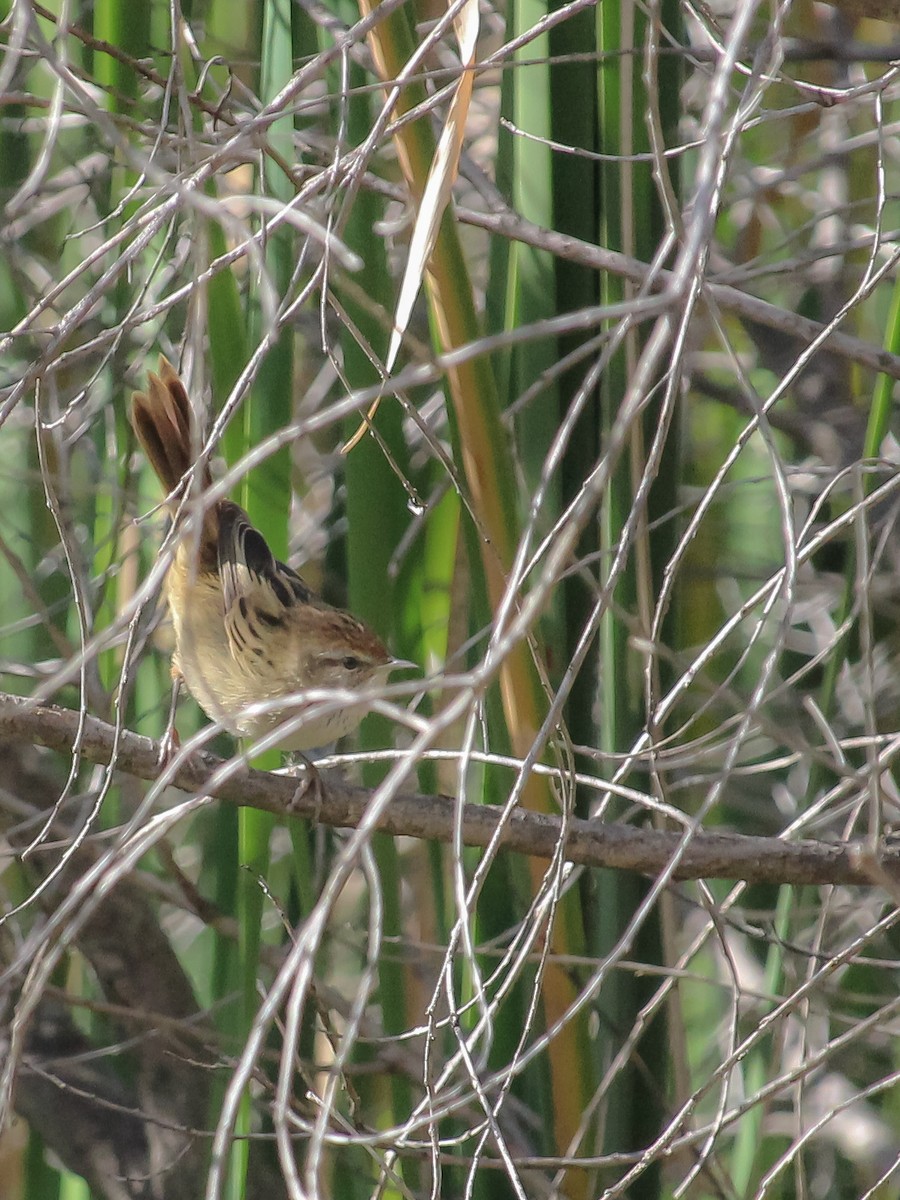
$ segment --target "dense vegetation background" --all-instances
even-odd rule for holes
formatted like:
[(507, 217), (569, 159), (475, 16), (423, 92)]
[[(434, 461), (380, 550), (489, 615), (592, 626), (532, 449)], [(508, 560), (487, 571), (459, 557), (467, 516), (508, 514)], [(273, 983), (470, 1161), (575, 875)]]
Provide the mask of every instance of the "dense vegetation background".
[[(896, 666), (898, 285), (898, 28), (826, 4), (538, 3), (466, 4), (75, 0), (0, 5), (0, 423), (0, 895), (0, 1193), (5, 1197), (597, 1197), (887, 1197), (898, 1190), (897, 879), (890, 860), (900, 708)], [(183, 752), (159, 775), (157, 746), (170, 707), (169, 634), (156, 600), (170, 547), (157, 484), (135, 446), (126, 407), (162, 351), (184, 375), (222, 477), (275, 548), (332, 601), (353, 608), (422, 674), (383, 693), (316, 810), (284, 814), (294, 785), (246, 776), (279, 763), (212, 730), (189, 698), (178, 709)], [(458, 176), (395, 362), (388, 346), (411, 245), (447, 112), (463, 116)], [(379, 395), (371, 428), (348, 454), (340, 450)], [(509, 825), (521, 830), (516, 852), (499, 846)], [(490, 829), (463, 803), (494, 810)]]

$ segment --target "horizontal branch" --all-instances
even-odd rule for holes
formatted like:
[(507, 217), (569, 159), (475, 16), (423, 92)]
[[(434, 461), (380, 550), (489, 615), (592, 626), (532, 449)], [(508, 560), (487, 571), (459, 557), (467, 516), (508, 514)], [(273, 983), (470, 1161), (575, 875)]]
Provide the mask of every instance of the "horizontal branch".
[[(680, 850), (682, 855), (673, 876), (678, 879), (719, 878), (759, 882), (805, 884), (888, 884), (900, 878), (900, 848), (883, 846), (874, 865), (867, 843), (788, 842), (769, 837), (703, 832), (691, 834), (686, 846), (682, 834), (572, 818), (566, 835), (565, 858), (579, 865), (629, 870), (653, 877), (663, 871)], [(284, 818), (291, 816), (312, 818), (332, 827), (353, 828), (360, 823), (373, 791), (324, 777), (320, 796), (298, 789), (297, 780), (243, 767), (229, 778), (213, 782), (224, 763), (214, 755), (197, 751), (171, 771), (171, 784), (190, 794), (208, 794), (230, 804), (253, 807)], [(0, 738), (41, 745), (71, 755), (81, 726), (79, 753), (88, 762), (109, 765), (116, 737), (114, 727), (92, 716), (81, 719), (75, 711), (0, 693)], [(457, 802), (449, 797), (406, 793), (396, 796), (379, 817), (377, 829), (392, 835), (451, 843), (457, 823)], [(563, 835), (561, 818), (517, 809), (506, 824), (499, 842), (506, 850), (549, 860)], [(115, 769), (151, 781), (160, 775), (160, 743), (129, 731), (119, 732)], [(462, 841), (469, 847), (487, 847), (502, 820), (498, 808), (466, 803), (462, 807)]]

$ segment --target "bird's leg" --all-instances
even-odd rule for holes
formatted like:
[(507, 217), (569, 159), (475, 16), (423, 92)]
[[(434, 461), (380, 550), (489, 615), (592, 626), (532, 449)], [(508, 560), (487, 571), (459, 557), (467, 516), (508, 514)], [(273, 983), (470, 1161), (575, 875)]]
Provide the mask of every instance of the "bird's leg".
[(312, 760), (300, 751), (294, 751), (287, 754), (288, 763), (281, 773), (299, 780), (298, 785), (288, 808), (298, 807), (306, 798), (311, 798), (314, 806), (311, 820), (317, 824), (319, 820), (321, 808), (324, 798), (324, 782), (320, 773)]
[(181, 747), (180, 737), (175, 726), (176, 711), (182, 683), (181, 674), (173, 669), (172, 676), (172, 688), (169, 712), (164, 733), (160, 743), (160, 766), (162, 770), (170, 764)]

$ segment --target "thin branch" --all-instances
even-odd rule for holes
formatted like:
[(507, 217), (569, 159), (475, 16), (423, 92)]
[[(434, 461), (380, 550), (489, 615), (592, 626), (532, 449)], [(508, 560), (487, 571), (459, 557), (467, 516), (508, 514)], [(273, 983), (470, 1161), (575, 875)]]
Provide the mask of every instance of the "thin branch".
[[(488, 213), (457, 205), (455, 212), (461, 221), (507, 239), (546, 250), (557, 258), (626, 278), (642, 286), (651, 275), (651, 265), (615, 251), (534, 224), (505, 206)], [(802, 345), (810, 344), (823, 334), (827, 325), (783, 308), (726, 284), (718, 283), (712, 278), (703, 281), (708, 294), (721, 308), (769, 329), (793, 336)], [(822, 347), (841, 357), (900, 380), (900, 356), (832, 327)], [(672, 271), (661, 269), (655, 273), (652, 283), (653, 291), (663, 291), (673, 280)]]
[[(772, 883), (873, 885), (872, 867), (863, 867), (857, 843), (830, 843), (808, 840), (789, 843), (776, 838), (717, 833), (693, 834), (674, 875), (677, 879), (720, 878)], [(169, 771), (171, 784), (190, 794), (210, 794), (227, 803), (257, 808), (283, 818), (293, 816), (309, 818), (333, 827), (356, 828), (374, 792), (325, 777), (321, 791), (298, 788), (295, 780), (243, 767), (227, 779), (210, 786), (224, 761), (199, 750)], [(663, 871), (684, 840), (681, 834), (573, 819), (568, 824), (565, 858), (574, 864), (634, 871), (652, 877)], [(0, 693), (0, 737), (40, 745), (71, 755), (79, 728), (78, 712)], [(458, 805), (451, 797), (407, 793), (394, 798), (376, 824), (381, 832), (449, 843), (454, 839)], [(560, 818), (517, 809), (501, 837), (503, 848), (541, 859), (551, 859), (563, 831)], [(160, 777), (160, 743), (126, 730), (120, 734), (115, 768), (148, 781)], [(467, 846), (486, 847), (500, 823), (500, 811), (467, 803), (462, 806), (462, 839)], [(115, 739), (114, 727), (96, 718), (87, 717), (81, 730), (82, 758), (96, 764), (109, 764)], [(879, 855), (880, 870), (900, 879), (900, 846), (883, 845)]]

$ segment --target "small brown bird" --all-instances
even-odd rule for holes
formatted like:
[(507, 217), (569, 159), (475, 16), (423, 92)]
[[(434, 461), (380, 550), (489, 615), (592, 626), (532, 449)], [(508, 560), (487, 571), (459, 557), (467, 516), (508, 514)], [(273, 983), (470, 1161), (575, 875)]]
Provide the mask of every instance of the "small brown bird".
[[(178, 542), (164, 585), (176, 637), (171, 674), (182, 681), (207, 715), (236, 737), (257, 739), (309, 708), (309, 719), (298, 721), (278, 744), (285, 751), (302, 751), (325, 745), (355, 729), (367, 712), (366, 701), (335, 707), (302, 700), (304, 690), (333, 688), (353, 692), (385, 680), (394, 668), (408, 665), (392, 658), (378, 637), (352, 615), (327, 605), (310, 590), (297, 573), (274, 557), (265, 539), (237, 504), (222, 499), (204, 508), (200, 532), (189, 531)], [(150, 372), (147, 392), (134, 393), (130, 417), (137, 436), (166, 493), (170, 512), (175, 516), (187, 489), (197, 444), (187, 391), (172, 365), (161, 355), (158, 374)], [(204, 472), (200, 497), (212, 484), (208, 468)], [(250, 710), (262, 702), (275, 702), (262, 713)]]

